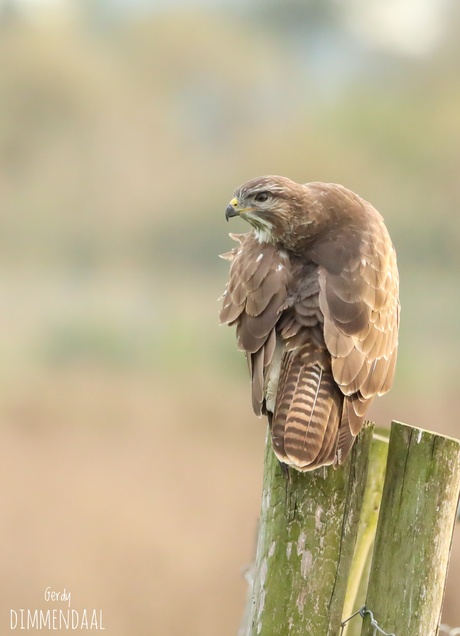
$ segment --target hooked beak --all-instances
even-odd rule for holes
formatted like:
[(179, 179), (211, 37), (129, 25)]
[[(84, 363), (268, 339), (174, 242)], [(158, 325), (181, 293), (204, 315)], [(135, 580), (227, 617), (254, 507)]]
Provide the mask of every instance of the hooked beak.
[(246, 220), (245, 212), (252, 212), (254, 208), (248, 207), (241, 207), (237, 197), (234, 197), (227, 206), (225, 214), (227, 222), (231, 217), (240, 216)]
[(225, 213), (225, 217), (227, 221), (232, 217), (238, 216), (241, 210), (238, 200), (235, 196), (230, 202), (227, 207)]

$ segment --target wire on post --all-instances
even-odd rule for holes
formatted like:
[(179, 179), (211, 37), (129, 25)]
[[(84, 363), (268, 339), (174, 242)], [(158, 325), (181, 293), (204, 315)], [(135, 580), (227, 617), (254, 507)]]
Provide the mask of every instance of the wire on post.
[(362, 607), (341, 623), (341, 629), (340, 636), (342, 636), (344, 632), (345, 624), (359, 614), (363, 620), (366, 614), (370, 616), (371, 625), (373, 628), (373, 636), (377, 636), (379, 634), (383, 636), (397, 636), (393, 633), (389, 633), (384, 631), (378, 624), (374, 617), (373, 612), (364, 605)]

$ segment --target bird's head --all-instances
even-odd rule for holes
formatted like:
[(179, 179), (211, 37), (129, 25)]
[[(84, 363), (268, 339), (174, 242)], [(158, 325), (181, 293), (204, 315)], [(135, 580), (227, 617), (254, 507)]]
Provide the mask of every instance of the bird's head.
[(226, 209), (225, 215), (227, 220), (233, 217), (239, 216), (248, 222), (253, 226), (259, 241), (274, 243), (285, 237), (289, 229), (290, 222), (300, 209), (305, 194), (303, 186), (285, 177), (277, 176), (264, 176), (249, 181), (238, 187)]

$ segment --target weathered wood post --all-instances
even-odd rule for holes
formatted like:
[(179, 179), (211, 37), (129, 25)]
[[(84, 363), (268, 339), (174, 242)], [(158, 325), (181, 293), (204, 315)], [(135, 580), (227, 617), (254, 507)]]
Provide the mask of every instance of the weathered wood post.
[[(393, 422), (389, 446), (386, 474), (374, 548), (366, 605), (372, 611), (380, 629), (398, 636), (435, 636), (439, 628), (448, 565), (460, 487), (460, 441), (402, 424)], [(375, 632), (366, 616), (361, 636), (372, 636)]]
[[(343, 612), (343, 619), (348, 618), (354, 612), (364, 605), (366, 595), (373, 545), (379, 513), (389, 445), (389, 429), (377, 428), (374, 431), (369, 459), (369, 465), (367, 481), (361, 512), (358, 534), (352, 564), (350, 569), (348, 583)], [(361, 624), (356, 620), (347, 624), (342, 636), (358, 636), (361, 632)]]
[(368, 426), (360, 434), (354, 446), (350, 460), (338, 469), (328, 467), (304, 474), (290, 469), (288, 478), (282, 471), (271, 447), (271, 440), (267, 439), (261, 513), (254, 578), (250, 601), (240, 635), (249, 636), (337, 636), (339, 633), (346, 587), (355, 544), (363, 495), (366, 482), (367, 468), (372, 437), (372, 427)]

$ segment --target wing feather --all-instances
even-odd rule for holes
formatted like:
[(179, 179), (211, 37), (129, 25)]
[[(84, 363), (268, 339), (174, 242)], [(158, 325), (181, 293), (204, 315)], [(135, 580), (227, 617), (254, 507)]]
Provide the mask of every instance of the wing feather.
[(232, 250), (229, 281), (223, 299), (223, 305), (220, 315), (220, 323), (236, 324), (238, 348), (247, 354), (251, 377), (253, 408), (257, 415), (261, 414), (265, 397), (265, 390), (267, 382), (267, 371), (270, 365), (276, 345), (276, 333), (275, 328), (286, 300), (286, 290), (289, 273), (288, 263), (284, 255), (271, 244), (260, 244), (253, 233), (231, 236), (241, 244)]
[(398, 274), (394, 249), (380, 216), (375, 210), (370, 217), (368, 232), (364, 233), (359, 249), (354, 259), (356, 266), (335, 267), (333, 273), (324, 267), (320, 267), (320, 306), (324, 315), (324, 333), (326, 345), (332, 356), (332, 374), (345, 396), (344, 417), (348, 422), (349, 435), (345, 430), (341, 433), (343, 439), (338, 446), (342, 455), (350, 440), (350, 436), (358, 433), (364, 421), (365, 414), (373, 398), (386, 392), (391, 388), (394, 374), (397, 352), (397, 335), (399, 322)]

